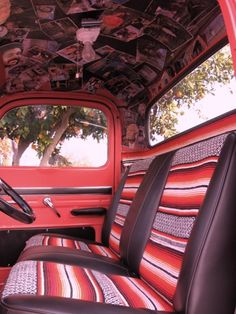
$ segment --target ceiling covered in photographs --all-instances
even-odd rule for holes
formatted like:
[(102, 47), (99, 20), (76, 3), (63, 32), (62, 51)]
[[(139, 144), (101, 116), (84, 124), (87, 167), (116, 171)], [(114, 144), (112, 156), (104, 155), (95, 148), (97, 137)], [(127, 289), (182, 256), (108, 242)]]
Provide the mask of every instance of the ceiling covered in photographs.
[[(0, 27), (0, 57), (5, 78), (0, 80), (0, 95), (11, 94), (24, 91), (78, 91), (83, 90), (93, 93), (104, 91), (108, 92), (117, 99), (117, 103), (123, 114), (124, 124), (127, 126), (136, 124), (138, 128), (143, 127), (143, 120), (147, 106), (166, 85), (186, 66), (224, 32), (224, 23), (216, 0), (74, 0), (11, 0), (11, 12), (9, 17)], [(86, 62), (82, 57), (83, 43), (77, 41), (75, 32), (87, 23), (88, 27), (96, 23), (100, 25), (100, 33), (93, 46), (95, 50), (95, 59), (91, 62)], [(0, 5), (0, 11), (4, 12), (4, 7)]]

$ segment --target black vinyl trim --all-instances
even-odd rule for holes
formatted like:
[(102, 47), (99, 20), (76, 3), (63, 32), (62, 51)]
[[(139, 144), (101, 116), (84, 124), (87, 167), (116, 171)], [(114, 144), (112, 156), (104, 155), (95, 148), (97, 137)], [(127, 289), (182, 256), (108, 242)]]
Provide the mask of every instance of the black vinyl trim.
[(71, 236), (80, 239), (88, 240), (93, 241), (95, 240), (95, 231), (93, 227), (83, 226), (79, 227), (65, 227), (53, 228), (55, 227), (47, 228), (48, 227), (41, 228), (23, 229), (25, 228), (20, 229), (16, 229), (0, 230), (0, 257), (1, 255), (0, 263), (0, 267), (6, 267), (13, 266), (16, 262), (20, 254), (25, 247), (25, 243), (28, 239), (37, 234), (46, 233), (55, 233), (61, 235)]
[[(65, 187), (61, 188), (53, 187), (39, 187), (33, 188), (29, 187), (21, 188), (13, 188), (21, 195), (30, 195), (51, 194), (100, 194), (111, 195), (112, 193), (112, 187), (110, 186), (102, 186), (100, 187)], [(6, 194), (2, 191), (0, 191), (0, 196)]]

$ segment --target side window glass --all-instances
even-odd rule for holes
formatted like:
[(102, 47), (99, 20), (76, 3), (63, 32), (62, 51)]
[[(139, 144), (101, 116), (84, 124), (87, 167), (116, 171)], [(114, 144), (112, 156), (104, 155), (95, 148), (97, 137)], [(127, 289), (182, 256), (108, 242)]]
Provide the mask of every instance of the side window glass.
[(105, 114), (100, 110), (86, 107), (53, 105), (29, 105), (15, 108), (7, 112), (0, 121), (0, 166), (29, 166), (52, 167), (98, 167), (104, 165), (107, 160), (108, 145), (107, 136), (107, 120)]
[(229, 44), (220, 50), (199, 66), (171, 89), (152, 106), (149, 116), (149, 136), (150, 144), (154, 145), (174, 135), (184, 131), (210, 119), (220, 115), (235, 108), (236, 94), (236, 82), (234, 76), (233, 64)]

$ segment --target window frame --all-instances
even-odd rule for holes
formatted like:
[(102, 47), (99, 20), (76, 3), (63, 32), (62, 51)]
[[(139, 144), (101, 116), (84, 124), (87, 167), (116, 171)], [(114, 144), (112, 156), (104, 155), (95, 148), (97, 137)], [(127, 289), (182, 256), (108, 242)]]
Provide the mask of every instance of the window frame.
[(230, 43), (225, 33), (220, 39), (218, 39), (210, 45), (207, 51), (203, 51), (200, 55), (193, 59), (192, 63), (186, 67), (185, 67), (178, 73), (176, 77), (171, 80), (152, 101), (149, 105), (146, 116), (146, 127), (145, 129), (147, 141), (147, 148), (150, 149), (164, 143), (169, 140), (185, 134), (201, 126), (205, 125), (206, 122), (201, 123), (198, 125), (177, 134), (167, 139), (161, 141), (155, 144), (151, 144), (150, 137), (150, 116), (152, 107), (157, 103), (160, 98), (161, 98), (167, 93), (176, 85), (181, 82), (184, 78), (192, 72), (205, 61), (209, 59), (213, 55), (216, 53), (226, 45)]
[[(80, 104), (84, 106), (100, 109), (106, 114), (108, 122), (109, 134), (108, 159), (106, 164), (98, 168), (83, 168), (75, 167), (61, 168), (53, 167), (49, 168), (41, 167), (1, 167), (1, 176), (10, 184), (16, 188), (25, 188), (32, 187), (37, 189), (43, 187), (49, 188), (53, 187), (60, 188), (80, 187), (93, 186), (112, 186), (114, 190), (117, 188), (120, 178), (121, 168), (121, 120), (119, 111), (112, 99), (96, 94), (96, 95), (85, 92), (73, 92), (69, 93), (65, 92), (38, 92), (29, 92), (10, 95), (0, 98), (0, 118), (9, 110), (20, 105), (29, 105), (33, 103), (38, 104), (46, 103), (54, 105), (69, 103), (76, 105)], [(106, 183), (111, 181), (111, 185)]]
[[(76, 107), (89, 108), (99, 110), (104, 114), (106, 121), (107, 138), (106, 151), (106, 160), (102, 165), (98, 166), (61, 166), (63, 167), (57, 166), (49, 166), (51, 165), (46, 166), (42, 166), (38, 165), (39, 166), (31, 165), (22, 165), (14, 166), (10, 165), (8, 166), (4, 166), (0, 165), (0, 167), (6, 167), (10, 168), (14, 167), (27, 168), (31, 167), (36, 168), (66, 168), (80, 168), (78, 169), (85, 168), (94, 168), (96, 169), (101, 167), (106, 166), (107, 163), (109, 158), (109, 128), (107, 114), (104, 109), (105, 108), (97, 108), (93, 106), (86, 105), (76, 104), (71, 105), (70, 103), (61, 103), (53, 104), (45, 102), (43, 103), (39, 103), (23, 104), (15, 106), (14, 107), (7, 110), (7, 111), (0, 115), (0, 120), (4, 118), (10, 111), (18, 108), (27, 107), (31, 107), (39, 105), (46, 106), (57, 106)], [(78, 148), (79, 150), (79, 145)]]

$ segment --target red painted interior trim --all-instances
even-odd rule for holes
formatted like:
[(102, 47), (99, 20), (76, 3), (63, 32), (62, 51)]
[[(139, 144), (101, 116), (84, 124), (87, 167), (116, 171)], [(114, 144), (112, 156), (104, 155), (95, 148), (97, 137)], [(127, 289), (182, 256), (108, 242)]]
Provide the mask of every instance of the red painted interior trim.
[[(108, 208), (111, 201), (111, 195), (52, 195), (49, 194), (45, 195), (24, 195), (24, 198), (32, 208), (34, 211), (37, 219), (31, 224), (27, 225), (17, 221), (6, 215), (0, 212), (1, 230), (28, 229), (53, 228), (67, 228), (89, 226), (93, 227), (95, 229), (96, 241), (100, 242), (101, 238), (101, 233), (104, 217), (102, 216), (75, 216), (71, 215), (71, 210), (74, 209), (96, 207)], [(61, 213), (61, 218), (57, 217), (54, 212), (43, 204), (43, 198), (50, 196), (56, 209)], [(7, 197), (3, 198), (7, 200), (11, 200)]]
[(229, 39), (234, 64), (235, 74), (236, 76), (236, 0), (219, 0), (219, 2), (224, 19), (228, 37)]
[[(36, 93), (23, 93), (12, 96), (7, 96), (0, 99), (0, 117), (4, 115), (8, 110), (18, 106), (33, 104), (37, 104), (46, 103), (55, 105), (56, 104), (63, 104), (78, 105), (97, 108), (103, 110), (107, 117), (109, 132), (109, 144), (108, 153), (109, 157), (107, 162), (104, 166), (97, 168), (54, 168), (14, 167), (1, 167), (1, 174), (10, 184), (14, 183), (14, 186), (20, 187), (29, 186), (35, 187), (46, 186), (48, 187), (53, 186), (63, 187), (70, 186), (94, 186), (98, 185), (109, 186), (116, 188), (119, 181), (120, 173), (121, 147), (121, 130), (119, 113), (114, 103), (101, 96), (84, 93), (73, 93), (55, 92), (51, 93), (41, 92)], [(22, 176), (20, 175), (24, 170), (24, 182), (22, 182)], [(79, 184), (78, 177), (82, 178)]]
[[(3, 97), (0, 101), (0, 117), (7, 111), (15, 107), (24, 105), (45, 103), (50, 104), (78, 105), (96, 108), (103, 110), (107, 117), (109, 130), (108, 134), (109, 148), (108, 154), (109, 158), (107, 162), (104, 166), (97, 168), (81, 168), (77, 167), (69, 168), (23, 167), (1, 167), (1, 177), (14, 187), (59, 187), (92, 187), (111, 186), (114, 193), (120, 178), (121, 152), (121, 131), (119, 111), (113, 102), (103, 96), (84, 93), (44, 92), (27, 93), (29, 92)], [(108, 208), (111, 201), (111, 195), (90, 194), (70, 195), (50, 195), (53, 201), (55, 206), (63, 216), (59, 219), (51, 210), (42, 205), (42, 200), (47, 195), (24, 195), (24, 198), (30, 203), (36, 214), (37, 219), (33, 224), (29, 225), (22, 224), (1, 213), (0, 212), (1, 229), (26, 229), (51, 227), (58, 228), (62, 227), (67, 228), (78, 226), (90, 226), (95, 229), (96, 237), (96, 241), (100, 241), (103, 221), (103, 217), (97, 216), (85, 216), (75, 217), (70, 214), (71, 210), (76, 208), (103, 207)]]

